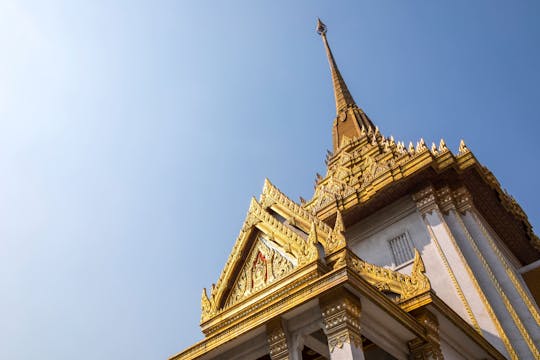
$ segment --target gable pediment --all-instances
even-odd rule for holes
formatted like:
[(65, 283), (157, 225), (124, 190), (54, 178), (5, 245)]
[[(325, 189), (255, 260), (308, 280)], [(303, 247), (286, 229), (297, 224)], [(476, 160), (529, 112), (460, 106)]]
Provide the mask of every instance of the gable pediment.
[(225, 307), (229, 307), (246, 298), (258, 292), (274, 282), (282, 278), (291, 272), (298, 265), (298, 261), (295, 257), (269, 238), (266, 234), (259, 232), (255, 235), (255, 239), (242, 267), (233, 283), (232, 287), (225, 302)]
[[(292, 227), (269, 208), (265, 208), (253, 197), (250, 205), (246, 219), (227, 262), (217, 283), (213, 285), (209, 295), (204, 288), (201, 300), (201, 306), (202, 310), (201, 321), (205, 322), (223, 310), (254, 294), (278, 279), (292, 272), (295, 268), (304, 266), (317, 260), (319, 256), (319, 251), (316, 245), (317, 235), (308, 236)], [(320, 231), (313, 222), (313, 233)]]

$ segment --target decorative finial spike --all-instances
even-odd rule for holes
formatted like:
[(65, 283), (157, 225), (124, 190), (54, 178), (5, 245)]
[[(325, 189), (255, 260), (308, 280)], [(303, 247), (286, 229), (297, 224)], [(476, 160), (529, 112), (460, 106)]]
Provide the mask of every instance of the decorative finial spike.
[(444, 140), (445, 139), (441, 139), (439, 145), (439, 151), (442, 152), (447, 151), (448, 149)]
[(333, 229), (327, 241), (327, 248), (329, 254), (340, 249), (344, 248), (346, 245), (345, 228), (341, 212), (338, 210), (336, 214), (336, 221)]
[(317, 25), (316, 30), (319, 35), (323, 35), (326, 34), (327, 30), (327, 28), (325, 24), (319, 19), (321, 18), (317, 18)]
[(425, 142), (423, 138), (422, 137), (418, 143), (417, 142), (416, 152), (420, 152), (426, 150), (427, 150), (427, 148), (425, 144)]
[(431, 150), (432, 154), (436, 155), (437, 153), (438, 155), (437, 147), (435, 143), (433, 142), (431, 146)]
[(464, 141), (465, 140), (461, 140), (459, 145), (458, 154), (462, 154), (468, 152), (469, 150)]

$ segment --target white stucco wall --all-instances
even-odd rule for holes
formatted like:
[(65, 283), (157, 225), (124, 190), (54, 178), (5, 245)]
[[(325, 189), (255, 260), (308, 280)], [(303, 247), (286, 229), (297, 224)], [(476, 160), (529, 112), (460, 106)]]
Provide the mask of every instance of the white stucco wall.
[[(396, 269), (391, 250), (388, 243), (389, 240), (407, 231), (407, 233), (413, 245), (419, 252), (426, 266), (426, 273), (436, 294), (467, 321), (470, 320), (458, 295), (436, 246), (432, 240), (422, 216), (417, 210), (415, 202), (409, 197), (405, 197), (380, 210), (369, 217), (346, 229), (346, 236), (351, 250), (362, 259), (376, 265)], [(412, 263), (404, 267), (398, 267), (398, 271), (410, 274)]]

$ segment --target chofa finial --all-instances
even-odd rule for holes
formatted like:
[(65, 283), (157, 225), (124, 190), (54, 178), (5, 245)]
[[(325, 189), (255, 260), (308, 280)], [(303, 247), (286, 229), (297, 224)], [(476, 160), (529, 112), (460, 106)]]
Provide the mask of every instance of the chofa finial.
[(321, 18), (317, 18), (317, 26), (316, 30), (319, 35), (322, 35), (326, 34), (327, 30), (327, 28), (325, 24), (319, 19)]

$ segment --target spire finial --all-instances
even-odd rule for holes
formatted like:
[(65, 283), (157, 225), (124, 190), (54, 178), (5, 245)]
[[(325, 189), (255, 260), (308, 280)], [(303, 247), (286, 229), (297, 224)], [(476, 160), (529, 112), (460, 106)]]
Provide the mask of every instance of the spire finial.
[[(336, 115), (340, 120), (335, 122), (333, 130), (333, 138), (334, 152), (342, 146), (344, 138), (353, 139), (361, 136), (361, 126), (370, 129), (375, 126), (364, 112), (357, 106), (344, 81), (338, 68), (327, 40), (327, 26), (318, 18), (316, 30), (323, 40), (331, 72), (336, 105)], [(354, 110), (348, 115), (350, 109)]]
[(334, 88), (334, 91), (336, 103), (336, 109), (337, 113), (346, 108), (350, 106), (356, 105), (347, 87), (347, 86), (340, 73), (330, 48), (326, 37), (327, 29), (326, 25), (318, 18), (317, 23), (317, 33), (322, 37), (323, 41), (326, 51), (331, 71)]
[(327, 30), (327, 28), (325, 24), (319, 19), (321, 18), (317, 18), (317, 29), (316, 27), (317, 32), (319, 35), (323, 35), (326, 34)]

